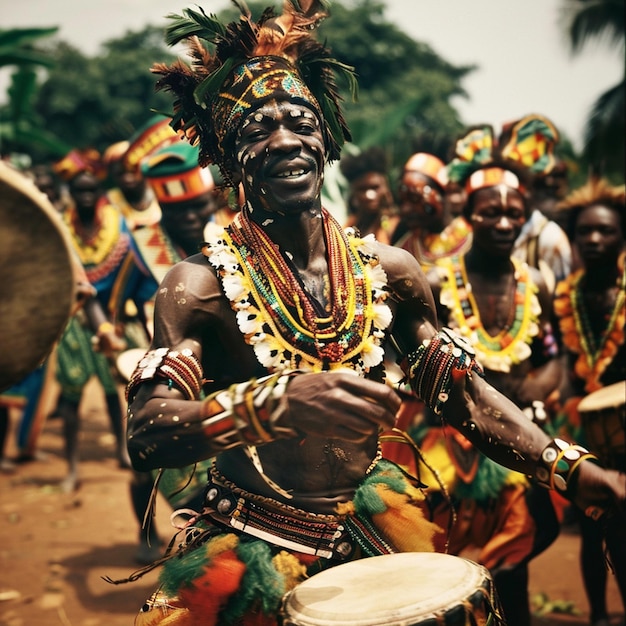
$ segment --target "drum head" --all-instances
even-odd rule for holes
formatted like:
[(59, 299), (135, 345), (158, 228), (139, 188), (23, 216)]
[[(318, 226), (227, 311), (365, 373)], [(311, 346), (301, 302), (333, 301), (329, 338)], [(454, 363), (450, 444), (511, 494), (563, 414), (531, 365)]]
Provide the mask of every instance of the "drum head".
[(284, 607), (284, 624), (291, 626), (407, 626), (418, 624), (427, 619), (439, 618), (477, 590), (489, 576), (484, 568), (469, 560), (441, 553), (400, 553), (366, 558), (331, 568), (313, 576), (287, 594)]
[(620, 381), (620, 382), (609, 385), (590, 394), (583, 398), (578, 405), (578, 411), (581, 413), (597, 411), (607, 409), (615, 409), (626, 404), (626, 381)]
[(44, 360), (61, 334), (70, 316), (75, 293), (70, 252), (71, 248), (60, 217), (42, 192), (21, 173), (0, 162), (0, 283), (2, 291), (0, 298), (0, 392), (21, 380)]
[(140, 360), (146, 355), (146, 349), (142, 348), (133, 348), (120, 353), (116, 360), (116, 367), (122, 378), (127, 382), (129, 381)]

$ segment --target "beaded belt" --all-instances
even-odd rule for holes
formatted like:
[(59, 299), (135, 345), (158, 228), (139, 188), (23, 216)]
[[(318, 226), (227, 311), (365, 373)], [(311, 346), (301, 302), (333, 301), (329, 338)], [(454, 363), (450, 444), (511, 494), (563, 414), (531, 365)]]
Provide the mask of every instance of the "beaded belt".
[(209, 480), (206, 491), (204, 511), (212, 520), (273, 544), (302, 553), (327, 558), (344, 560), (353, 552), (353, 544), (341, 516), (313, 514), (281, 503), (272, 499), (255, 496), (237, 487), (218, 473), (213, 467), (209, 473)]

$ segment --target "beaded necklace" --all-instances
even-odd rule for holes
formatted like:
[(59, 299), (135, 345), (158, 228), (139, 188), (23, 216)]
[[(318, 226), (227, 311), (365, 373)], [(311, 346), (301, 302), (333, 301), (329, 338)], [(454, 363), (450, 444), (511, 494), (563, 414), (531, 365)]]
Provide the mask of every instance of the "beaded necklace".
[(238, 325), (246, 340), (253, 347), (259, 362), (271, 371), (294, 369), (317, 371), (348, 367), (362, 373), (381, 363), (384, 353), (381, 343), (386, 329), (391, 321), (391, 312), (385, 301), (387, 296), (386, 277), (375, 256), (373, 235), (360, 239), (346, 234), (337, 222), (327, 211), (323, 210), (324, 235), (328, 254), (328, 272), (331, 281), (329, 313), (325, 312), (307, 293), (291, 265), (263, 230), (251, 220), (245, 208), (226, 229), (215, 227), (210, 230), (203, 252), (220, 277), (224, 291), (236, 313)]
[(563, 344), (572, 352), (579, 355), (574, 366), (575, 373), (582, 380), (586, 381), (585, 390), (590, 393), (603, 387), (600, 378), (617, 353), (625, 339), (626, 309), (625, 303), (626, 281), (624, 254), (618, 260), (619, 277), (617, 283), (619, 289), (614, 306), (606, 326), (599, 337), (595, 335), (590, 325), (584, 303), (582, 283), (585, 273), (585, 269), (580, 269), (557, 285), (554, 304), (554, 311), (559, 320), (559, 324), (563, 339)]
[(94, 236), (88, 237), (80, 221), (77, 210), (74, 206), (69, 207), (63, 217), (68, 227), (70, 237), (81, 263), (86, 269), (90, 282), (95, 283), (107, 276), (115, 269), (129, 249), (130, 241), (128, 235), (122, 232), (120, 226), (120, 217), (118, 212), (112, 205), (104, 205), (96, 208), (95, 231)]
[(536, 294), (537, 288), (531, 280), (529, 267), (524, 263), (512, 258), (516, 283), (512, 315), (509, 323), (495, 336), (489, 335), (482, 324), (479, 310), (469, 282), (463, 256), (455, 256), (447, 259), (442, 259), (438, 264), (442, 271), (442, 284), (440, 302), (451, 311), (449, 324), (458, 330), (461, 335), (467, 339), (476, 351), (476, 359), (483, 367), (494, 371), (509, 372), (512, 365), (522, 362), (531, 355), (530, 344), (533, 338), (539, 334), (538, 319), (541, 310)]

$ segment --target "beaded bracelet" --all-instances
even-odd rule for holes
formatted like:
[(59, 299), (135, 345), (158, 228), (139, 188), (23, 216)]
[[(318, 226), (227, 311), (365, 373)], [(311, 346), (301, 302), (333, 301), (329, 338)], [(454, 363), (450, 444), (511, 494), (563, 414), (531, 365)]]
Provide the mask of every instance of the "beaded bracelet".
[(565, 493), (577, 469), (582, 461), (589, 460), (599, 463), (599, 459), (582, 446), (570, 443), (556, 437), (545, 447), (540, 456), (540, 463), (535, 472), (535, 476), (539, 484), (550, 489)]
[(157, 348), (147, 352), (139, 362), (126, 387), (126, 399), (132, 401), (136, 387), (142, 382), (147, 380), (160, 379), (166, 380), (169, 384), (177, 387), (190, 400), (199, 398), (202, 390), (202, 369), (199, 362), (190, 349), (184, 349), (180, 351), (163, 348)]
[(441, 414), (444, 405), (447, 401), (455, 380), (465, 376), (467, 372), (472, 371), (482, 374), (482, 370), (475, 360), (475, 353), (472, 347), (463, 339), (448, 328), (444, 328), (431, 339), (424, 340), (418, 349), (407, 355), (409, 381), (417, 395), (437, 414)]
[[(293, 374), (275, 374), (259, 379), (255, 379), (234, 385), (229, 389), (233, 416), (243, 442), (247, 444), (256, 444), (268, 442), (275, 438), (275, 430), (272, 420), (274, 411), (285, 392), (289, 381)], [(288, 429), (286, 436), (297, 434)]]

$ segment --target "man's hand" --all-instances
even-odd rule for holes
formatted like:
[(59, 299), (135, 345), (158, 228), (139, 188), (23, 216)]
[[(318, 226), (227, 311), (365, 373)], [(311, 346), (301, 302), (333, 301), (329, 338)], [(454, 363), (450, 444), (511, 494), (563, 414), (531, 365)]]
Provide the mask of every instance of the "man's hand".
[(127, 346), (126, 340), (118, 335), (114, 326), (108, 322), (103, 322), (100, 326), (96, 334), (92, 339), (95, 350), (103, 353), (108, 359), (112, 359), (116, 354), (126, 350)]
[(604, 512), (615, 511), (621, 512), (626, 524), (626, 474), (612, 470), (604, 469), (589, 461), (585, 461), (580, 464), (575, 478), (576, 482), (573, 497), (573, 502), (592, 518), (596, 518)]
[(320, 373), (296, 375), (289, 384), (285, 395), (286, 403), (286, 410), (281, 417), (294, 429), (304, 434), (308, 433), (323, 437), (342, 439), (358, 443), (364, 441), (382, 429), (394, 427), (396, 413), (400, 406), (402, 400), (389, 386), (362, 378), (349, 372), (325, 372)]

